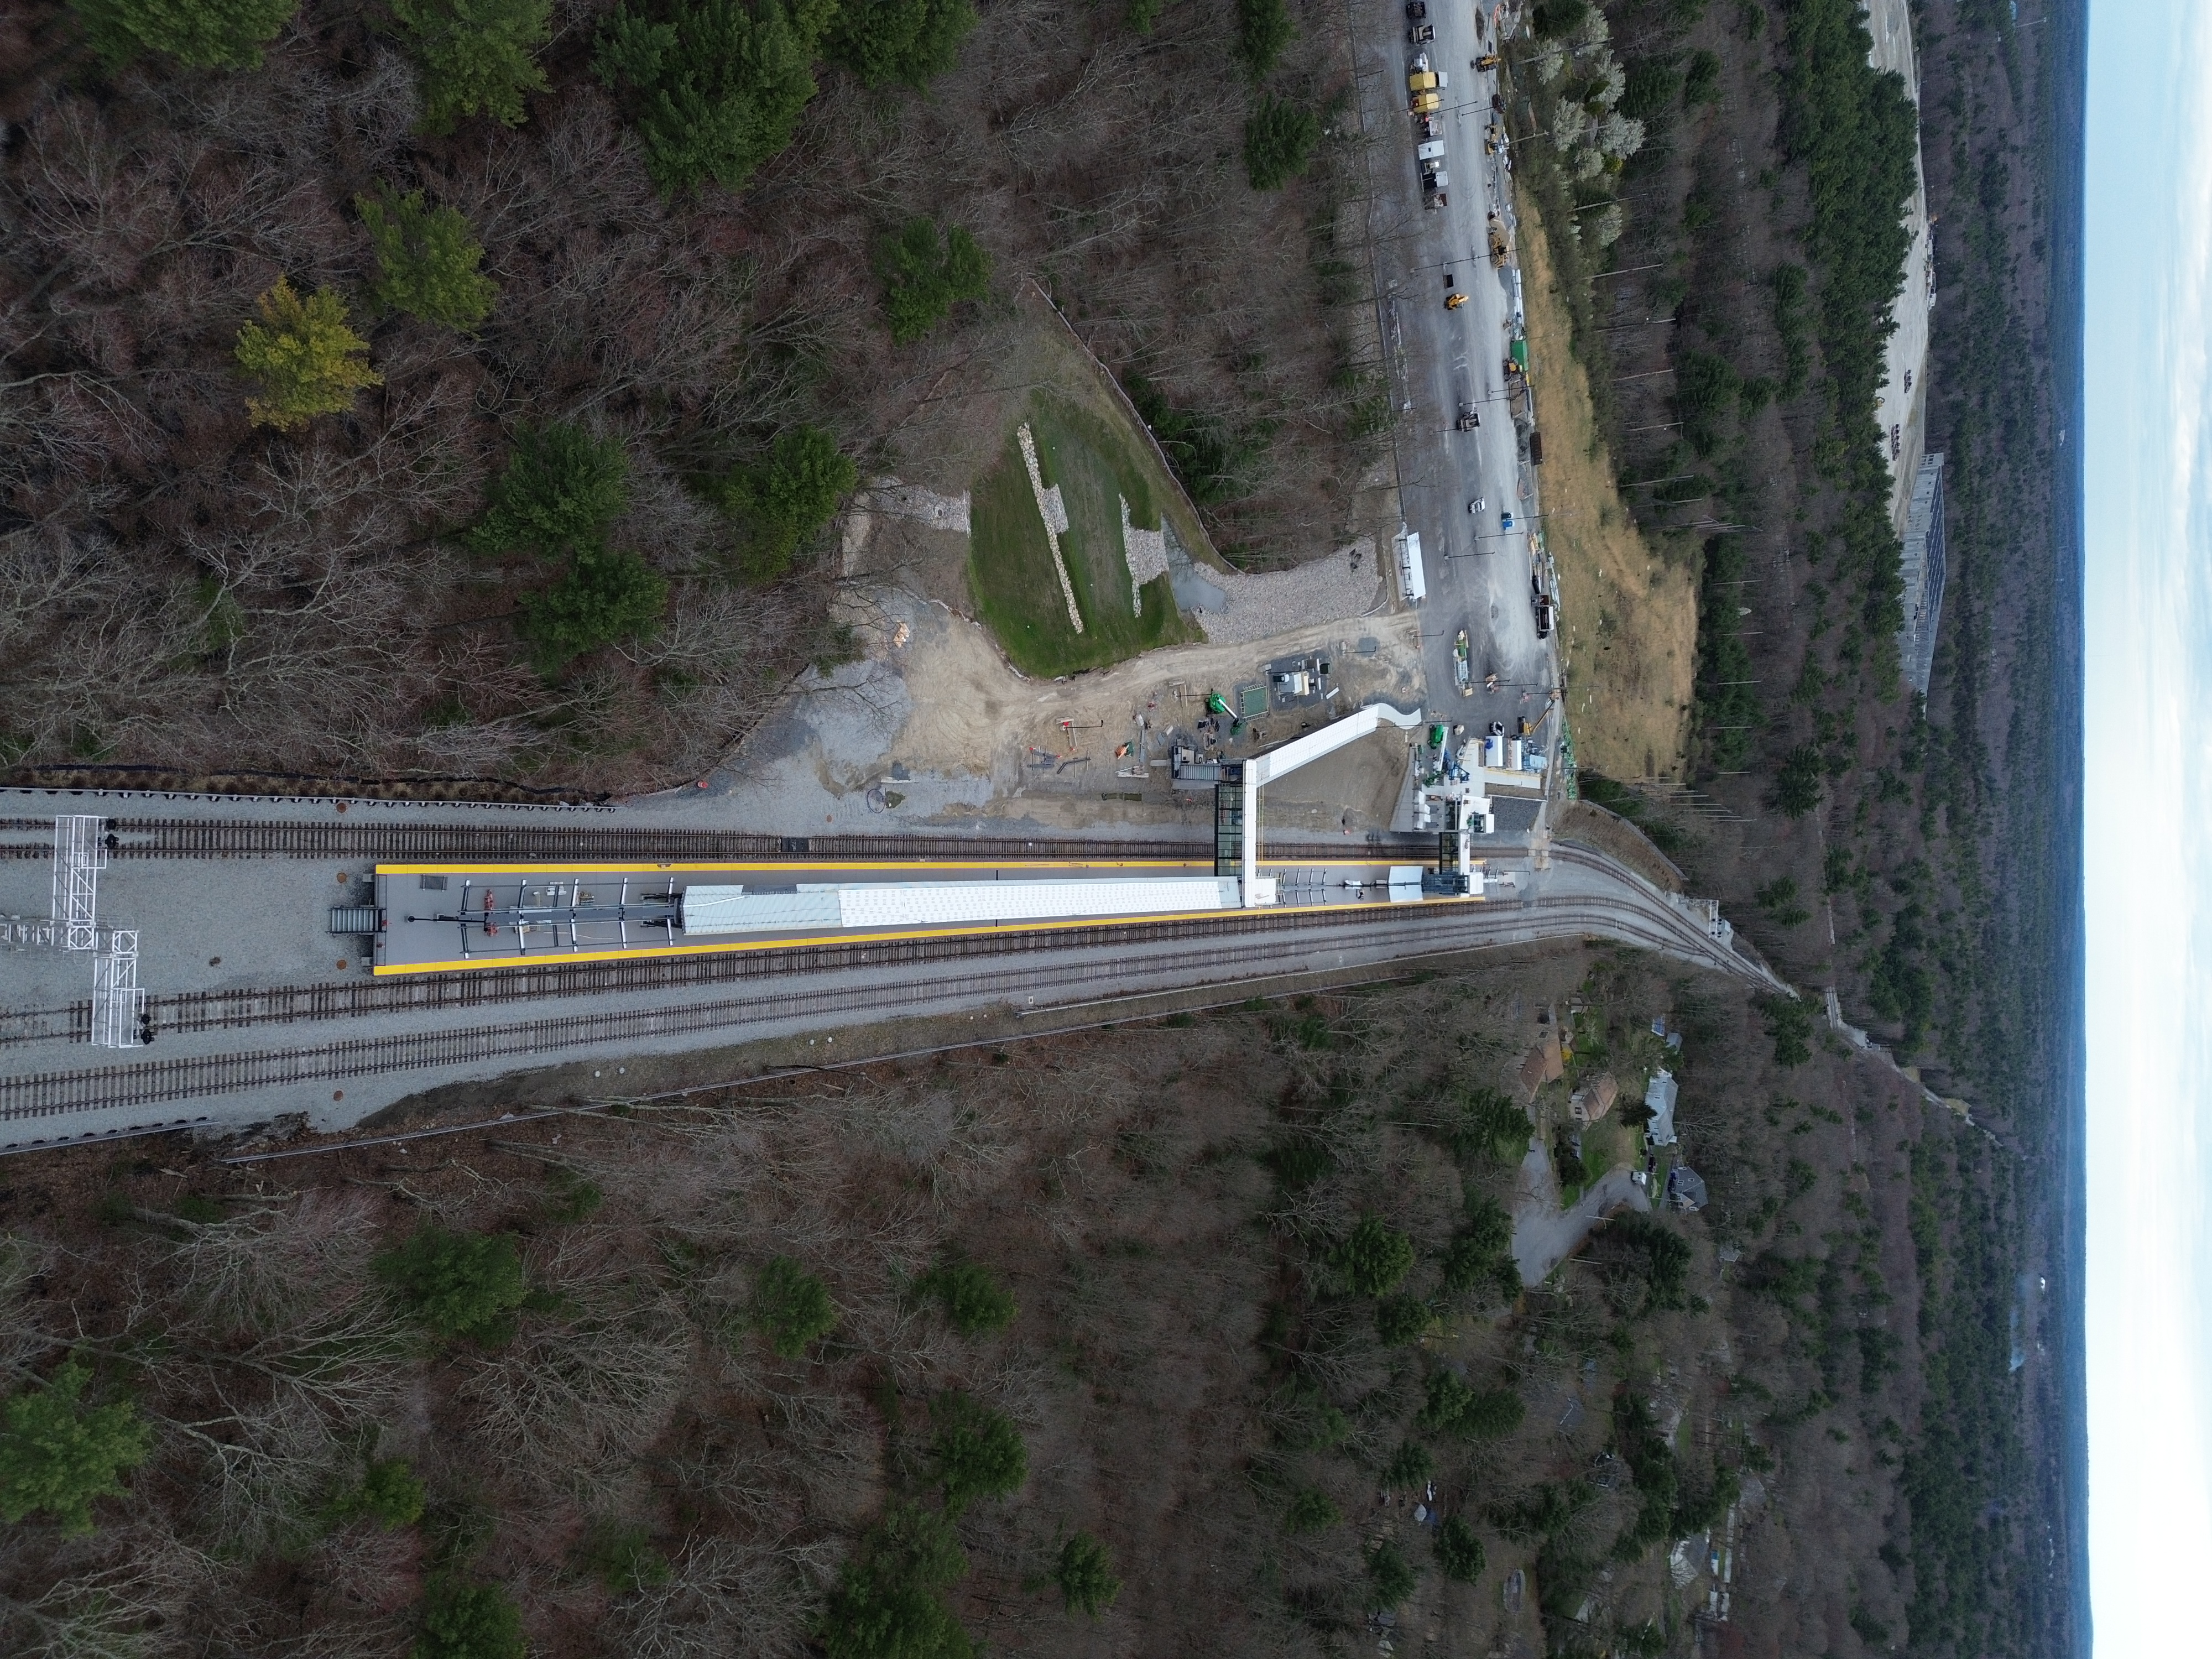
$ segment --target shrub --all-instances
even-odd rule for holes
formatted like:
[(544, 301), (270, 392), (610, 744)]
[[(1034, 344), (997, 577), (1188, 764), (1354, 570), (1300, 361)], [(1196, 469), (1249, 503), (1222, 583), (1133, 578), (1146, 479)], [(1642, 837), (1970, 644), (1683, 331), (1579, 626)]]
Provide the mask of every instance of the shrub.
[(535, 55), (550, 40), (550, 0), (388, 0), (392, 14), (422, 70), (422, 125), (433, 133), (450, 132), (461, 116), (484, 113), (511, 128), (525, 120), (524, 95), (547, 89), (548, 80)]
[(119, 68), (143, 52), (163, 52), (186, 65), (201, 68), (258, 69), (263, 62), (262, 47), (276, 37), (295, 12), (299, 0), (70, 0), (85, 26), (88, 43), (111, 69)]
[(1485, 1568), (1485, 1553), (1481, 1541), (1466, 1519), (1455, 1515), (1443, 1521), (1433, 1546), (1437, 1559), (1446, 1577), (1460, 1582), (1473, 1582), (1480, 1577)]
[(1414, 1250), (1409, 1236), (1389, 1227), (1381, 1218), (1371, 1214), (1364, 1216), (1330, 1254), (1330, 1263), (1345, 1274), (1356, 1295), (1381, 1297), (1395, 1288), (1413, 1266)]
[(947, 1391), (933, 1402), (932, 1415), (937, 1429), (931, 1446), (934, 1475), (941, 1487), (947, 1513), (957, 1516), (977, 1498), (1006, 1496), (1019, 1489), (1027, 1475), (1026, 1449), (1010, 1419), (963, 1393)]
[(894, 343), (908, 344), (930, 332), (956, 303), (982, 299), (988, 291), (989, 257), (966, 230), (959, 226), (940, 227), (938, 221), (925, 216), (911, 219), (898, 231), (878, 241), (873, 264), (883, 289)]
[(476, 551), (494, 555), (530, 547), (549, 555), (599, 543), (627, 504), (627, 458), (619, 438), (596, 439), (574, 423), (554, 422), (540, 427), (519, 427), (505, 472), (489, 489), (488, 511), (465, 539)]
[(722, 486), (720, 499), (726, 509), (747, 523), (752, 534), (746, 553), (747, 571), (757, 580), (770, 580), (786, 571), (796, 550), (834, 516), (841, 502), (858, 482), (857, 468), (829, 433), (801, 424), (778, 434), (766, 463), (732, 473)]
[(1133, 33), (1141, 35), (1149, 35), (1157, 23), (1167, 0), (1129, 0), (1126, 16), (1129, 27)]
[(429, 1582), (420, 1618), (420, 1632), (410, 1650), (410, 1659), (522, 1659), (527, 1650), (521, 1632), (520, 1610), (501, 1589), (495, 1586), (474, 1584), (442, 1574)]
[(978, 21), (971, 0), (842, 0), (828, 41), (828, 55), (851, 70), (871, 88), (896, 79), (918, 88), (954, 65), (960, 44)]
[(1410, 1597), (1416, 1585), (1416, 1574), (1395, 1542), (1386, 1540), (1364, 1551), (1364, 1560), (1373, 1591), (1375, 1607), (1379, 1609), (1395, 1609)]
[(648, 632), (666, 608), (668, 583), (633, 552), (589, 545), (578, 549), (562, 576), (545, 590), (523, 598), (520, 628), (542, 671), (554, 672), (575, 656), (620, 640)]
[(771, 1348), (780, 1358), (794, 1358), (835, 1327), (839, 1317), (823, 1282), (789, 1257), (771, 1258), (757, 1277), (753, 1289), (750, 1314), (754, 1326), (769, 1338)]
[(1284, 0), (1237, 0), (1237, 52), (1253, 80), (1259, 81), (1272, 71), (1297, 32)]
[(948, 1321), (963, 1334), (972, 1336), (994, 1333), (1010, 1326), (1019, 1310), (1013, 1297), (996, 1282), (986, 1267), (974, 1263), (957, 1262), (941, 1265), (915, 1281), (917, 1292), (939, 1302)]
[(488, 315), (499, 292), (499, 285), (479, 271), (483, 249), (471, 236), (466, 217), (451, 207), (428, 208), (419, 190), (398, 198), (358, 196), (355, 203), (377, 256), (380, 273), (371, 291), (378, 305), (463, 331), (474, 329)]
[(1414, 1341), (1427, 1330), (1434, 1317), (1428, 1304), (1421, 1297), (1402, 1293), (1384, 1297), (1377, 1303), (1376, 1322), (1378, 1338), (1385, 1346), (1400, 1346)]
[(803, 109), (817, 91), (810, 68), (829, 9), (814, 0), (787, 6), (776, 0), (760, 0), (752, 9), (738, 0), (641, 0), (637, 9), (627, 0), (600, 31), (593, 58), (594, 72), (621, 99), (646, 148), (648, 166), (660, 188), (672, 193), (694, 191), (710, 179), (732, 191), (743, 185), (760, 165), (788, 147)]
[(1244, 125), (1243, 155), (1251, 188), (1260, 191), (1277, 190), (1307, 171), (1320, 137), (1320, 121), (1313, 110), (1265, 93), (1256, 101)]
[(1114, 1574), (1112, 1557), (1104, 1544), (1088, 1532), (1078, 1530), (1063, 1544), (1054, 1569), (1054, 1580), (1062, 1592), (1066, 1610), (1082, 1613), (1095, 1618), (1117, 1597), (1122, 1582)]
[(91, 1504), (96, 1498), (122, 1495), (120, 1472), (143, 1463), (150, 1450), (151, 1433), (128, 1401), (85, 1409), (80, 1400), (91, 1372), (80, 1364), (64, 1364), (43, 1384), (32, 1387), (0, 1406), (0, 1518), (16, 1524), (35, 1512), (45, 1512), (58, 1522), (64, 1534), (82, 1534), (93, 1529)]
[(349, 330), (344, 302), (335, 290), (325, 288), (303, 300), (281, 275), (274, 286), (258, 298), (262, 321), (242, 326), (234, 346), (234, 359), (258, 385), (260, 395), (246, 400), (252, 423), (283, 430), (302, 429), (314, 416), (349, 410), (358, 390), (384, 383), (365, 362), (368, 343)]
[(1339, 1524), (1342, 1519), (1341, 1512), (1328, 1495), (1317, 1487), (1307, 1486), (1300, 1489), (1293, 1497), (1285, 1511), (1284, 1525), (1292, 1534), (1304, 1534), (1323, 1530)]
[(526, 1288), (515, 1238), (510, 1234), (459, 1234), (433, 1222), (421, 1227), (399, 1246), (374, 1258), (374, 1274), (402, 1301), (412, 1318), (437, 1336), (497, 1345), (512, 1336), (514, 1312), (526, 1298)]

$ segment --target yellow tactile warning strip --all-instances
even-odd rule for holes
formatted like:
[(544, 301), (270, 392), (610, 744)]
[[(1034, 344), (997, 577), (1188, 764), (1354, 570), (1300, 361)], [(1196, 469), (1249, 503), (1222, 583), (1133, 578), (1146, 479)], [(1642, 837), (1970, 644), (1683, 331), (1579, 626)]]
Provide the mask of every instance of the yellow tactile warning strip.
[[(1025, 933), (1192, 921), (1222, 921), (1253, 913), (1241, 909), (1146, 915), (1139, 917), (1098, 917), (1014, 924), (982, 924), (967, 927), (888, 932), (850, 931), (799, 938), (777, 938), (718, 943), (579, 951), (549, 951), (531, 954), (376, 966), (372, 972), (380, 977), (437, 972), (472, 971), (539, 963), (565, 963), (768, 950), (783, 950), (855, 943), (895, 942), (998, 933)], [(1323, 906), (1273, 906), (1265, 914), (1280, 915), (1368, 907)], [(1483, 898), (1465, 897), (1423, 900), (1424, 904), (1483, 903)], [(411, 872), (412, 867), (395, 867), (394, 873)]]

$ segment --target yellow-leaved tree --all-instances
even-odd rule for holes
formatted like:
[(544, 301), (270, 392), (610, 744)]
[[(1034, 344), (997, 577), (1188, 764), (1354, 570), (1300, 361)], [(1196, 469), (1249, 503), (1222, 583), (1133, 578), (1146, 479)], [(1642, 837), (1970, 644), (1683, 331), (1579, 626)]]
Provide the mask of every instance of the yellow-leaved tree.
[(381, 385), (383, 380), (366, 362), (368, 343), (348, 327), (346, 305), (336, 290), (325, 288), (303, 299), (283, 276), (258, 301), (263, 322), (246, 324), (240, 331), (235, 349), (237, 362), (258, 382), (261, 395), (246, 400), (252, 423), (295, 431), (317, 415), (346, 410), (361, 388)]

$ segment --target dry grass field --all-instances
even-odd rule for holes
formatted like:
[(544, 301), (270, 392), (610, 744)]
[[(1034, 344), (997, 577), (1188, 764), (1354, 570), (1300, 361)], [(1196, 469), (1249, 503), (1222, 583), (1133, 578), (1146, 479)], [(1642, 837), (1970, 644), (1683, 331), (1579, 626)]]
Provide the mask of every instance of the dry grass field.
[(1539, 476), (1547, 543), (1560, 569), (1563, 649), (1570, 720), (1580, 766), (1614, 777), (1681, 776), (1696, 661), (1697, 598), (1693, 564), (1664, 556), (1647, 542), (1620, 501), (1612, 456), (1595, 435), (1587, 378), (1570, 349), (1567, 311), (1555, 289), (1543, 223), (1525, 198), (1520, 205), (1527, 330), (1546, 460)]

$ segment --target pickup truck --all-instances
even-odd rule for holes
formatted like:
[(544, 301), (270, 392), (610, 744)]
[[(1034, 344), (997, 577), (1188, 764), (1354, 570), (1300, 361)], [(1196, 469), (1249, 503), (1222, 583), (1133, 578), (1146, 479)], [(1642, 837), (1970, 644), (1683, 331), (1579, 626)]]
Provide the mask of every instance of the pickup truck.
[(1409, 44), (1420, 45), (1432, 43), (1435, 40), (1435, 27), (1431, 25), (1421, 24), (1408, 28), (1407, 33)]

